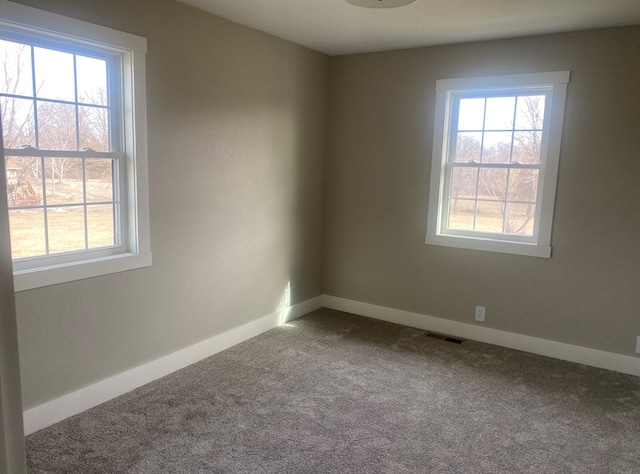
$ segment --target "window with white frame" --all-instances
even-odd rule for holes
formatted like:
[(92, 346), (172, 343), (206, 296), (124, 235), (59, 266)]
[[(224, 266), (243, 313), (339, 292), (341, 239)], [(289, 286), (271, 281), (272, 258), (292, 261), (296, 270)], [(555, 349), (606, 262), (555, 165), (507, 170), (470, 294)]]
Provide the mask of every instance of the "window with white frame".
[(10, 230), (16, 290), (20, 290), (143, 267), (151, 264), (149, 239), (145, 97), (145, 62), (146, 40), (140, 37), (8, 2), (2, 1), (0, 7), (0, 107)]
[(437, 80), (432, 170), (426, 243), (430, 244), (550, 258), (551, 249), (550, 242), (564, 108), (569, 71), (477, 78)]

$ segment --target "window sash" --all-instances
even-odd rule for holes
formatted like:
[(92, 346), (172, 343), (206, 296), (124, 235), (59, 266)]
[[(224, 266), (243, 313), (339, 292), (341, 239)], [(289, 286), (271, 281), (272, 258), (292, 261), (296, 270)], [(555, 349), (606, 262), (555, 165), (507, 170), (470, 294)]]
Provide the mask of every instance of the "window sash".
[[(101, 258), (110, 255), (122, 254), (130, 251), (128, 205), (123, 205), (123, 188), (127, 182), (126, 156), (124, 152), (123, 93), (123, 61), (122, 54), (93, 44), (89, 46), (83, 42), (66, 38), (62, 40), (51, 35), (34, 31), (24, 32), (18, 28), (0, 24), (0, 39), (27, 45), (31, 59), (31, 78), (33, 85), (32, 95), (24, 95), (1, 93), (3, 97), (33, 101), (34, 129), (37, 146), (39, 130), (38, 114), (38, 103), (48, 102), (74, 106), (76, 110), (75, 118), (76, 136), (80, 133), (78, 114), (78, 107), (91, 107), (108, 111), (109, 152), (101, 152), (89, 149), (81, 150), (68, 150), (42, 149), (31, 146), (16, 149), (10, 148), (5, 149), (5, 156), (40, 158), (44, 183), (44, 158), (78, 158), (83, 160), (82, 180), (84, 189), (86, 180), (85, 169), (86, 160), (97, 159), (108, 159), (113, 161), (112, 178), (113, 193), (111, 201), (99, 202), (87, 202), (85, 196), (82, 203), (58, 204), (53, 205), (47, 204), (45, 198), (42, 205), (10, 207), (10, 210), (43, 209), (45, 254), (13, 259), (15, 270), (22, 271)], [(76, 55), (100, 59), (106, 61), (106, 91), (107, 105), (86, 103), (80, 100), (76, 84), (73, 100), (63, 100), (37, 97), (34, 47), (40, 47)], [(88, 248), (49, 254), (49, 243), (47, 210), (53, 208), (76, 207), (84, 209), (85, 247), (89, 246), (88, 219), (87, 211), (90, 206), (113, 205), (113, 234), (114, 244), (93, 249)], [(74, 61), (74, 80), (77, 81), (77, 72)], [(77, 138), (77, 148), (82, 145)]]
[[(446, 158), (443, 164), (443, 191), (441, 203), (439, 207), (440, 234), (446, 235), (475, 238), (483, 238), (499, 241), (529, 243), (536, 243), (539, 237), (540, 223), (542, 208), (542, 189), (546, 160), (546, 143), (548, 139), (550, 116), (550, 99), (553, 89), (551, 85), (511, 88), (503, 88), (495, 90), (459, 91), (447, 91), (446, 112), (448, 119), (445, 125), (449, 132), (445, 134), (444, 148), (443, 153)], [(535, 203), (535, 210), (532, 235), (525, 235), (503, 232), (491, 232), (479, 230), (468, 230), (454, 229), (449, 226), (450, 205), (453, 198), (451, 195), (453, 168), (491, 169), (520, 170), (538, 170), (538, 190)], [(533, 95), (544, 96), (544, 115), (541, 129), (516, 129), (515, 117), (518, 109), (514, 106), (514, 116), (512, 128), (486, 130), (486, 108), (484, 112), (482, 128), (475, 130), (462, 130), (469, 133), (482, 133), (491, 132), (542, 132), (540, 160), (538, 164), (527, 164), (513, 161), (513, 140), (511, 144), (509, 163), (489, 163), (472, 160), (465, 162), (456, 161), (457, 134), (461, 131), (457, 126), (460, 112), (460, 103), (462, 99), (485, 99), (505, 97), (520, 97)], [(502, 202), (505, 207), (502, 218), (504, 226), (507, 203), (520, 203), (520, 201), (508, 200), (508, 190), (505, 190), (505, 199), (492, 201), (497, 203)], [(477, 191), (474, 199), (468, 199), (476, 203), (485, 201), (478, 198)], [(482, 151), (483, 142), (479, 144)], [(474, 223), (476, 217), (474, 210)]]
[[(505, 164), (483, 163), (457, 163), (449, 162), (445, 164), (444, 175), (443, 197), (440, 212), (442, 222), (440, 233), (446, 235), (489, 238), (496, 240), (532, 243), (537, 242), (539, 233), (542, 194), (541, 190), (542, 176), (544, 169), (541, 165)], [(451, 197), (453, 168), (485, 169), (501, 169), (512, 170), (527, 169), (539, 171), (538, 182), (538, 192), (536, 193), (535, 210), (532, 235), (525, 235), (503, 232), (490, 232), (478, 230), (465, 230), (450, 228), (449, 223), (450, 207), (452, 199), (460, 199)], [(503, 214), (503, 229), (506, 210), (506, 204), (532, 204), (528, 201), (508, 200), (508, 189), (505, 189), (505, 200), (491, 200), (479, 199), (477, 193), (477, 182), (475, 198), (462, 199), (477, 202), (488, 202), (503, 203), (505, 207)]]
[[(40, 166), (42, 171), (41, 184), (43, 191), (43, 203), (38, 205), (16, 206), (9, 206), (8, 211), (25, 211), (42, 209), (43, 215), (45, 254), (13, 258), (14, 270), (24, 270), (95, 258), (104, 254), (124, 253), (127, 249), (126, 242), (126, 227), (123, 227), (123, 214), (126, 215), (126, 208), (123, 204), (121, 192), (121, 185), (117, 178), (121, 173), (123, 155), (119, 153), (105, 152), (106, 153), (95, 152), (91, 153), (92, 157), (87, 157), (87, 152), (75, 152), (73, 157), (67, 152), (36, 153), (34, 157), (34, 151), (14, 150), (23, 152), (23, 156), (33, 157), (41, 160)], [(82, 158), (83, 202), (48, 204), (45, 192), (46, 186), (44, 159), (49, 157), (60, 157), (69, 158)], [(82, 209), (84, 225), (84, 249), (50, 253), (49, 241), (50, 242), (48, 213), (53, 209)], [(97, 158), (106, 158), (112, 160), (112, 199), (104, 201), (86, 201), (86, 160), (92, 160)], [(93, 248), (89, 248), (88, 211), (98, 206), (111, 206), (113, 211), (113, 245), (107, 245)], [(15, 156), (8, 152), (7, 156)]]
[(78, 151), (56, 150), (44, 150), (31, 147), (23, 147), (25, 148), (13, 149), (4, 149), (5, 156), (38, 157), (45, 157), (76, 158), (99, 159), (104, 159), (123, 160), (125, 155), (121, 152), (101, 152), (88, 149), (89, 150)]

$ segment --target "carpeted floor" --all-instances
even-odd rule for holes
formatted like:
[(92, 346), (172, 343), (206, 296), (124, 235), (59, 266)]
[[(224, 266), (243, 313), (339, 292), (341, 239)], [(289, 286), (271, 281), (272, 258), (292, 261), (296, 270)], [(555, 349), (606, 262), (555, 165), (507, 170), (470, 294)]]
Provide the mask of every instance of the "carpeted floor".
[(459, 345), (425, 337), (423, 331), (324, 309), (269, 332), (27, 438), (29, 470), (38, 473), (460, 473), (640, 473), (640, 378), (629, 376), (470, 341)]

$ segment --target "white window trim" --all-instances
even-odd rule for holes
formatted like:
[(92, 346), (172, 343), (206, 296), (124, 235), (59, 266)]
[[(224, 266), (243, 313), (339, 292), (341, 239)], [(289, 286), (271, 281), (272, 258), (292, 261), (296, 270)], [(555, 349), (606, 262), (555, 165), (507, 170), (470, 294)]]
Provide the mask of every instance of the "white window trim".
[[(432, 163), (426, 238), (426, 244), (537, 257), (551, 258), (551, 236), (564, 113), (567, 87), (570, 76), (570, 71), (553, 72), (486, 77), (437, 80), (436, 85), (436, 107), (434, 127)], [(547, 107), (549, 111), (549, 125), (546, 138), (546, 148), (542, 150), (544, 163), (540, 178), (538, 191), (541, 195), (537, 238), (535, 242), (528, 242), (500, 239), (500, 234), (471, 236), (455, 235), (442, 232), (441, 212), (444, 200), (444, 169), (447, 159), (446, 150), (449, 131), (451, 94), (457, 92), (483, 91), (517, 89), (538, 86), (553, 86)]]
[(45, 267), (14, 271), (15, 292), (151, 266), (152, 258), (150, 243), (149, 200), (148, 195), (148, 168), (145, 61), (148, 43), (145, 38), (3, 0), (0, 0), (0, 25), (44, 34), (62, 39), (104, 46), (122, 54), (125, 141), (124, 145), (127, 170), (127, 182), (120, 185), (127, 187), (128, 225), (128, 248), (117, 254), (104, 256), (97, 252), (95, 258), (62, 263)]

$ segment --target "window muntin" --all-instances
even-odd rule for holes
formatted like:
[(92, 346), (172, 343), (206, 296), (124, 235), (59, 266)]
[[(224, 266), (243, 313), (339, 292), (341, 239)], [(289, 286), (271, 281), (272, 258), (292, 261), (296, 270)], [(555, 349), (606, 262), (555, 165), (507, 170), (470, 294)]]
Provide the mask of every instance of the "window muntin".
[[(33, 118), (32, 132), (20, 135), (28, 141), (10, 149), (13, 168), (6, 181), (13, 180), (15, 193), (17, 187), (25, 209), (11, 209), (31, 214), (31, 225), (21, 230), (40, 236), (32, 248), (25, 246), (20, 257), (14, 259), (14, 288), (18, 291), (150, 266), (151, 262), (147, 165), (145, 38), (4, 0), (0, 0), (0, 36), (6, 41), (33, 46), (38, 58), (55, 57), (58, 65), (34, 72), (35, 54), (20, 62), (24, 75), (11, 93), (22, 108), (22, 118), (28, 117), (30, 107)], [(44, 182), (18, 183), (18, 171), (30, 166), (35, 175), (46, 178), (48, 173), (56, 174), (63, 162), (66, 175), (82, 182), (73, 192), (52, 195)], [(35, 145), (36, 126), (52, 129), (60, 117), (71, 116), (71, 110), (76, 116), (69, 123), (67, 140), (57, 144), (41, 140)], [(54, 104), (60, 109), (49, 123), (38, 121), (37, 115), (42, 103)], [(42, 86), (39, 91), (36, 86), (43, 73), (68, 84), (60, 87)], [(75, 224), (76, 231), (67, 234), (65, 225)], [(64, 70), (64, 64), (73, 63), (73, 71)], [(66, 224), (59, 226), (58, 220), (63, 214)], [(57, 230), (57, 235), (45, 233)], [(24, 163), (30, 159), (37, 163)]]
[(118, 121), (119, 87), (110, 84), (109, 77), (120, 77), (119, 57), (97, 49), (75, 48), (71, 44), (57, 45), (38, 38), (0, 33), (0, 64), (4, 73), (0, 85), (0, 110), (2, 114), (3, 135), (13, 260), (17, 261), (37, 257), (121, 246), (121, 228), (125, 225), (118, 184), (121, 180), (122, 142)]
[(437, 80), (437, 98), (431, 184), (426, 242), (430, 244), (544, 257), (550, 257), (550, 239), (565, 98), (569, 71), (560, 72), (479, 78)]

